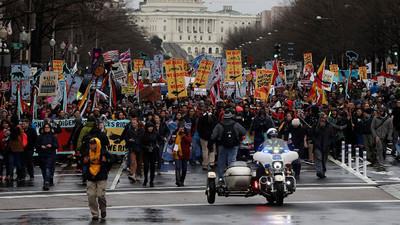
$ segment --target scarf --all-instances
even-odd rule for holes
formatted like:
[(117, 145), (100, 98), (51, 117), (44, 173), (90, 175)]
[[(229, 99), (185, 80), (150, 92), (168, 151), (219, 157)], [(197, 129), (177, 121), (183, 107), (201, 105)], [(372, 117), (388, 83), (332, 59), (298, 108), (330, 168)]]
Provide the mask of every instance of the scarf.
[(95, 141), (96, 139), (96, 152), (94, 152), (91, 150), (89, 150), (90, 160), (89, 170), (91, 175), (96, 176), (100, 170), (100, 162), (101, 144), (99, 139), (98, 138), (94, 138)]
[(182, 156), (183, 154), (181, 144), (182, 137), (179, 133), (178, 131), (176, 135), (175, 145), (178, 145), (178, 151), (173, 151), (172, 157), (176, 159), (179, 159), (181, 155)]

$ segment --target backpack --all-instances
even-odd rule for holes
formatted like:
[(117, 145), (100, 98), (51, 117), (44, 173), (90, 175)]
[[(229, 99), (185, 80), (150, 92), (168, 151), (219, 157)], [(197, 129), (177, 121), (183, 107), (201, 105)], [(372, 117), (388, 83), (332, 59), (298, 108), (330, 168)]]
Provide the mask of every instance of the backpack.
[(220, 124), (223, 128), (223, 129), (220, 142), (221, 145), (227, 148), (231, 148), (239, 145), (239, 139), (236, 131), (234, 128), (236, 122), (230, 125), (225, 125), (221, 123)]
[(23, 131), (22, 132), (22, 139), (23, 147), (25, 148), (27, 146), (28, 142), (26, 133)]

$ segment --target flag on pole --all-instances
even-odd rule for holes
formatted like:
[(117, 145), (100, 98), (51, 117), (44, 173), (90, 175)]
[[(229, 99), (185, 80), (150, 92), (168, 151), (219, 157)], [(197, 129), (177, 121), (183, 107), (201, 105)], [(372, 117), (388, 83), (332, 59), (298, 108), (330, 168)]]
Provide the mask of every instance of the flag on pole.
[(314, 80), (308, 97), (308, 101), (316, 102), (316, 103), (320, 105), (324, 104), (328, 104), (327, 103), (324, 90), (322, 88), (322, 79), (324, 72), (325, 68), (326, 58), (325, 58), (322, 63), (318, 70), (317, 74)]
[(12, 33), (11, 21), (12, 20), (10, 20), (7, 25), (6, 29), (7, 33), (8, 36), (12, 35), (13, 31)]
[(67, 83), (65, 83), (63, 93), (63, 111), (66, 112), (67, 112), (67, 98), (68, 100), (67, 95)]
[[(82, 107), (86, 104), (83, 103), (85, 103), (89, 93), (91, 85), (93, 81), (93, 76), (87, 87), (83, 96), (82, 97), (81, 101), (79, 102), (78, 107), (79, 111), (83, 112), (81, 111)], [(86, 109), (86, 106), (85, 107)]]
[(22, 113), (23, 114), (25, 111), (25, 104), (24, 106), (23, 98), (21, 94), (20, 88), (20, 84), (17, 85), (18, 95), (18, 116), (19, 120)]
[(119, 51), (117, 50), (110, 50), (112, 51), (108, 51), (102, 54), (104, 61), (104, 63), (116, 62), (118, 61)]
[(73, 67), (71, 73), (73, 76), (78, 70), (77, 62), (76, 62)]
[(210, 94), (213, 105), (216, 105), (217, 102), (222, 101), (222, 100), (220, 96), (220, 79), (218, 79), (211, 85), (210, 90)]
[(131, 61), (131, 54), (130, 49), (126, 50), (125, 52), (121, 53), (119, 57), (119, 61), (122, 63), (127, 63)]

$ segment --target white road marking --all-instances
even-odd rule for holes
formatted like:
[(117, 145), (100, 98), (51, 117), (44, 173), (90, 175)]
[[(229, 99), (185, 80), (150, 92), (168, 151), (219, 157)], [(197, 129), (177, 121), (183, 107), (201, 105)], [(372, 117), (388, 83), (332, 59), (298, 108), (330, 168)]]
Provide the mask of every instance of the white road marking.
[(347, 165), (343, 165), (340, 161), (333, 159), (330, 155), (328, 158), (333, 162), (338, 165), (342, 167), (344, 169), (345, 169), (352, 174), (363, 180), (369, 184), (377, 184), (377, 183), (369, 178), (364, 176), (360, 173), (358, 173), (354, 170), (353, 169), (348, 167)]
[[(240, 203), (216, 203), (212, 205), (205, 203), (199, 203), (195, 204), (165, 204), (153, 205), (119, 206), (113, 206), (107, 207), (108, 210), (115, 209), (121, 209), (144, 208), (154, 208), (175, 207), (181, 207), (204, 206), (210, 206), (208, 207), (222, 206), (237, 205)], [(304, 204), (346, 204), (351, 203), (349, 204), (358, 203), (400, 203), (400, 200), (357, 200), (335, 201), (331, 201), (286, 201), (284, 205), (293, 204), (291, 205)], [(48, 208), (26, 209), (2, 210), (0, 210), (0, 213), (21, 212), (26, 212), (49, 211), (60, 211), (83, 210), (87, 210), (87, 207), (69, 207), (67, 208)], [(245, 203), (244, 205), (259, 205), (262, 203)]]
[(124, 164), (124, 162), (122, 162), (120, 167), (112, 184), (110, 188), (110, 190), (114, 190), (116, 187), (118, 183), (123, 170)]
[[(172, 194), (176, 193), (180, 194), (187, 193), (203, 193), (206, 191), (204, 190), (152, 190), (144, 191), (136, 190), (134, 191), (111, 192), (107, 192), (107, 195), (115, 195), (138, 194)], [(0, 199), (26, 198), (46, 198), (53, 197), (76, 196), (85, 196), (87, 192), (80, 192), (78, 193), (64, 193), (44, 194), (37, 193), (39, 194), (25, 195), (18, 195), (0, 196)], [(379, 189), (378, 187), (370, 186), (358, 186), (354, 187), (298, 187), (297, 190), (350, 190), (371, 189)]]

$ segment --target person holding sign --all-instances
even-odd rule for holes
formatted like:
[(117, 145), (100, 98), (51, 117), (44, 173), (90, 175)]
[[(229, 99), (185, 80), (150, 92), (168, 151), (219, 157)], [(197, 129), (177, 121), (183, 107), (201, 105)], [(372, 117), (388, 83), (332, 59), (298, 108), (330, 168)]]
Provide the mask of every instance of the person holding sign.
[(187, 171), (187, 167), (188, 161), (190, 157), (190, 147), (192, 140), (190, 132), (185, 128), (185, 124), (182, 122), (178, 122), (178, 128), (173, 132), (169, 142), (170, 145), (174, 144), (172, 156), (175, 160), (175, 166), (176, 186), (180, 187), (184, 186), (184, 182), (186, 175)]

